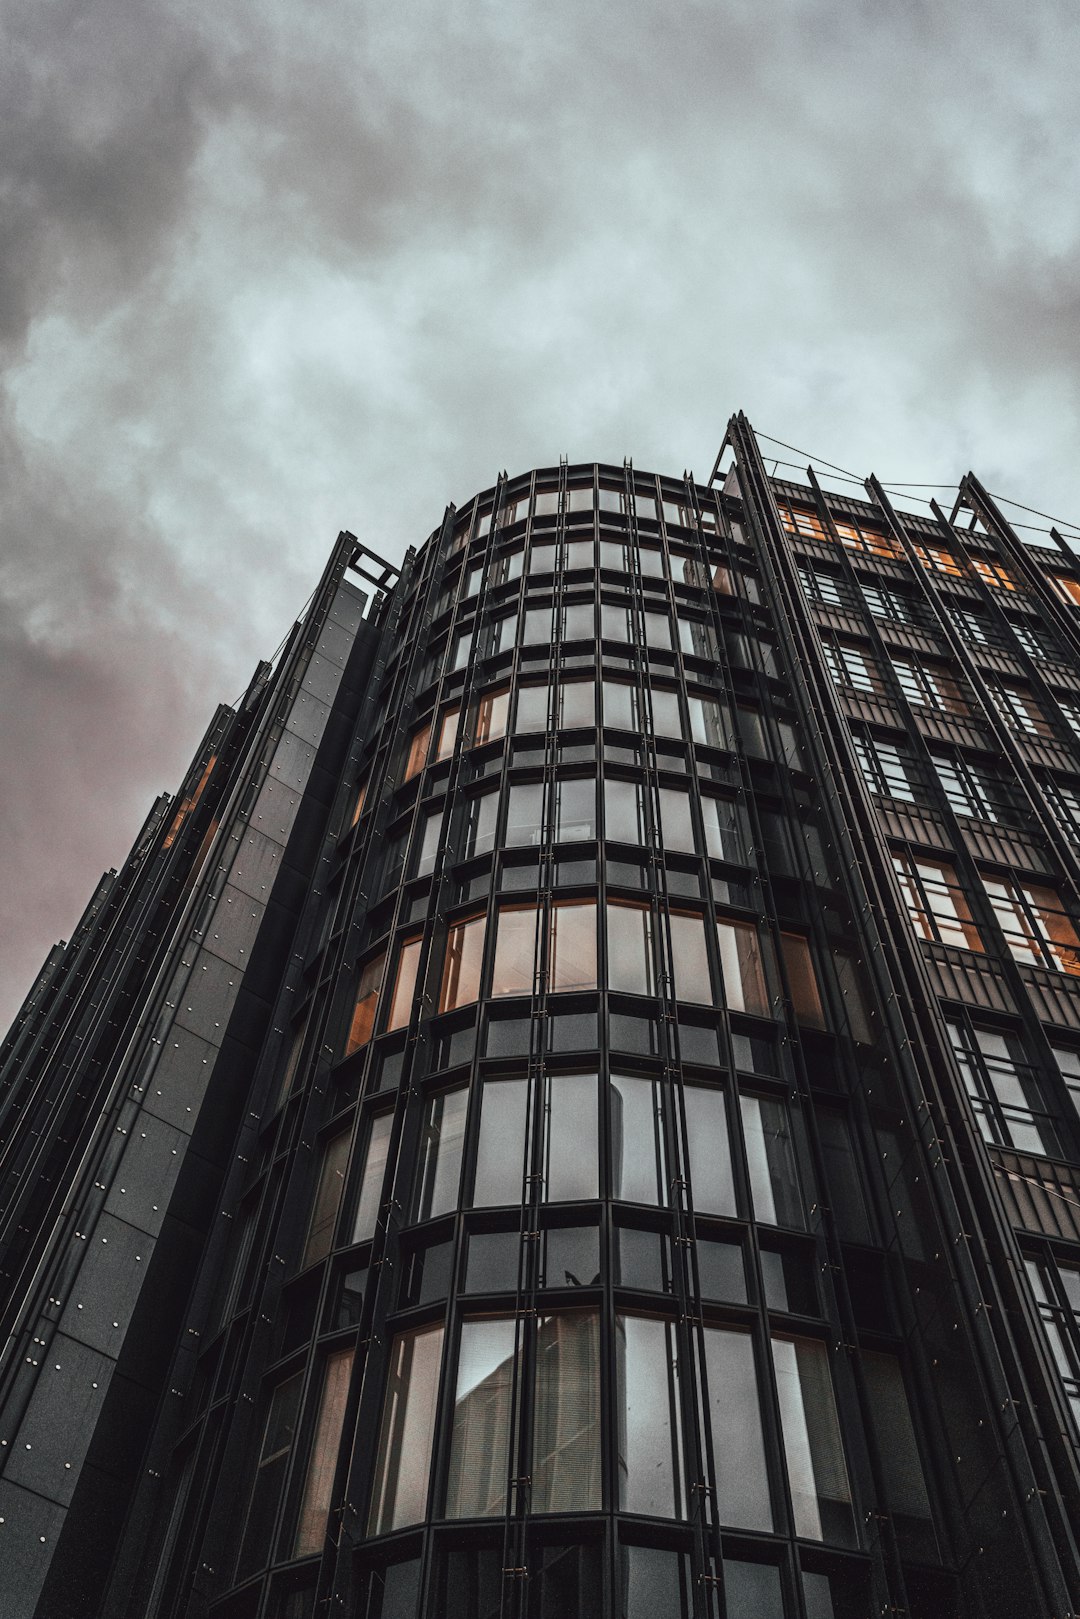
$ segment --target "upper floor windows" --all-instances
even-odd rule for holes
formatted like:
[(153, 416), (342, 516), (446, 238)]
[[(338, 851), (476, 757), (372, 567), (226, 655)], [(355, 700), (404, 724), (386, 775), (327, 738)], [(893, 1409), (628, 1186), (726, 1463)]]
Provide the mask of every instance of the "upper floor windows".
[(1080, 1432), (1080, 1267), (1047, 1258), (1026, 1261), (1026, 1269), (1075, 1428)]
[(1072, 975), (1080, 975), (1080, 942), (1073, 922), (1065, 911), (1059, 895), (1050, 887), (1011, 877), (992, 877), (985, 874), (983, 882), (1011, 953), (1021, 963), (1042, 965)]
[(954, 813), (961, 816), (997, 823), (1008, 823), (1016, 820), (1015, 792), (1010, 783), (989, 761), (973, 758), (959, 752), (948, 753), (932, 752), (934, 767), (948, 802)]
[(839, 572), (800, 561), (797, 565), (797, 571), (805, 594), (809, 600), (827, 606), (843, 609), (851, 609), (856, 604), (849, 583)]
[(924, 626), (927, 621), (926, 609), (921, 601), (913, 593), (879, 582), (860, 577), (858, 583), (864, 600), (872, 616), (881, 620), (909, 626)]
[(880, 679), (875, 661), (867, 649), (857, 643), (846, 641), (830, 633), (822, 637), (822, 650), (828, 670), (835, 684), (869, 694), (880, 692)]
[(913, 549), (923, 567), (929, 571), (934, 571), (952, 578), (961, 578), (965, 571), (958, 558), (946, 549), (925, 544), (914, 544)]
[(919, 802), (921, 796), (917, 764), (904, 743), (872, 736), (869, 732), (853, 731), (852, 744), (865, 781), (871, 792), (878, 796), (892, 798), (911, 803)]
[(1060, 1151), (1057, 1133), (1041, 1099), (1034, 1069), (1026, 1059), (1022, 1040), (1012, 1033), (948, 1020), (949, 1036), (982, 1137), (989, 1142), (1010, 1146), (1016, 1150), (1051, 1156)]
[(972, 918), (968, 901), (951, 864), (945, 861), (933, 860), (904, 851), (893, 853), (892, 861), (913, 926), (921, 939), (981, 952), (985, 948)]
[(981, 556), (971, 556), (972, 571), (989, 586), (996, 589), (1012, 592), (1017, 591), (1017, 584), (1007, 569), (1000, 563)]
[(988, 691), (996, 709), (1011, 730), (1033, 736), (1052, 739), (1054, 735), (1052, 727), (1028, 687), (997, 680), (987, 682)]
[(989, 648), (1002, 645), (1002, 637), (997, 627), (983, 610), (958, 602), (950, 597), (942, 600), (946, 611), (963, 638), (974, 645)]
[(955, 676), (945, 664), (890, 654), (890, 661), (894, 672), (908, 702), (918, 706), (930, 707), (936, 711), (961, 716), (969, 715), (969, 705)]
[(1080, 606), (1080, 579), (1073, 576), (1059, 575), (1050, 575), (1050, 582), (1056, 593), (1062, 601), (1071, 606)]

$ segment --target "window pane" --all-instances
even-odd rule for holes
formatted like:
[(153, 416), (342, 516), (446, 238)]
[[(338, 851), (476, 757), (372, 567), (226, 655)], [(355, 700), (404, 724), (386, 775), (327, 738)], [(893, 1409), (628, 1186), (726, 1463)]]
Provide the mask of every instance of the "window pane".
[(366, 1148), (351, 1239), (353, 1243), (369, 1240), (375, 1233), (394, 1115), (388, 1112), (372, 1117)]
[(677, 999), (702, 1004), (711, 1004), (713, 999), (705, 936), (703, 917), (694, 913), (672, 912), (669, 919), (672, 957), (673, 993)]
[(528, 1082), (522, 1078), (484, 1082), (483, 1086), (479, 1138), (477, 1152), (473, 1202), (474, 1206), (517, 1205), (522, 1201), (525, 1160)]
[(547, 730), (548, 704), (548, 685), (524, 685), (518, 691), (515, 715), (515, 734), (542, 732)]
[(550, 992), (597, 988), (596, 905), (594, 901), (578, 902), (555, 903), (551, 909), (549, 987)]
[(507, 819), (504, 843), (507, 847), (523, 846), (538, 847), (543, 840), (543, 783), (518, 783), (511, 784), (509, 791)]
[(345, 1173), (349, 1150), (350, 1132), (346, 1130), (339, 1133), (324, 1145), (312, 1214), (302, 1265), (307, 1266), (326, 1256), (332, 1245), (334, 1228), (343, 1190)]
[(498, 792), (488, 792), (479, 797), (469, 799), (467, 805), (464, 855), (466, 859), (487, 851), (492, 847), (495, 835), (499, 798)]
[(741, 1011), (768, 1017), (771, 1011), (762, 963), (760, 943), (756, 927), (749, 923), (720, 919), (717, 924), (722, 974), (727, 1005), (732, 1010)]
[(733, 1216), (737, 1213), (724, 1092), (711, 1087), (687, 1085), (683, 1091), (694, 1212)]
[(422, 1130), (414, 1219), (421, 1220), (432, 1218), (457, 1206), (468, 1097), (464, 1088), (434, 1094), (427, 1103)]
[(722, 1525), (771, 1533), (773, 1527), (753, 1345), (748, 1332), (705, 1328), (704, 1335), (708, 1404), (717, 1482), (717, 1514)]
[(689, 794), (676, 789), (660, 788), (659, 793), (662, 835), (665, 849), (679, 851), (694, 852), (696, 848), (692, 820)]
[(595, 820), (596, 814), (596, 784), (593, 778), (572, 778), (556, 782), (556, 840), (567, 841), (593, 839), (596, 834)]
[(725, 712), (721, 703), (714, 699), (695, 695), (688, 695), (688, 703), (690, 712), (691, 734), (697, 743), (723, 749), (730, 748), (730, 728), (725, 722)]
[(361, 972), (357, 993), (357, 1000), (351, 1023), (345, 1054), (350, 1055), (368, 1043), (373, 1031), (377, 1010), (379, 993), (385, 964), (385, 951), (365, 965)]
[(619, 1611), (620, 1619), (671, 1619), (693, 1613), (693, 1586), (689, 1560), (684, 1553), (637, 1545), (623, 1545), (619, 1547), (620, 1579), (623, 1595), (623, 1604)]
[(594, 1312), (570, 1312), (542, 1317), (538, 1327), (533, 1435), (532, 1506), (534, 1512), (596, 1511), (601, 1507), (600, 1378), (599, 1365), (599, 1317)]
[(563, 637), (564, 641), (593, 640), (595, 633), (595, 617), (592, 602), (567, 605), (563, 610)]
[(491, 990), (491, 996), (512, 995), (531, 995), (534, 989), (537, 924), (537, 911), (535, 906), (502, 906), (498, 911), (496, 945)]
[(475, 736), (475, 743), (479, 746), (505, 735), (509, 700), (509, 688), (504, 688), (500, 690), (488, 693), (481, 697), (478, 705)]
[(605, 680), (602, 686), (603, 718), (604, 725), (634, 731), (637, 727), (637, 692), (635, 687), (625, 683)]
[(392, 1344), (387, 1387), (384, 1397), (373, 1491), (368, 1526), (368, 1535), (379, 1535), (420, 1521), (426, 1516), (431, 1444), (434, 1432), (443, 1329), (437, 1326), (399, 1335)]
[(411, 740), (402, 780), (408, 781), (422, 769), (426, 761), (431, 735), (431, 721), (429, 720), (415, 731)]
[(650, 996), (655, 993), (652, 940), (653, 920), (649, 906), (610, 902), (607, 906), (608, 979), (609, 989)]
[(303, 1376), (299, 1373), (277, 1386), (273, 1392), (264, 1430), (236, 1570), (236, 1579), (244, 1579), (264, 1566), (268, 1560), (272, 1533), (286, 1466), (295, 1432)]
[(413, 875), (420, 876), (429, 874), (434, 868), (439, 845), (443, 819), (442, 808), (424, 817), (420, 842), (416, 852), (416, 861)]
[(595, 1199), (598, 1195), (598, 1088), (596, 1074), (551, 1074), (545, 1082), (545, 1131), (542, 1172), (546, 1198), (550, 1201)]
[(445, 1514), (449, 1517), (482, 1517), (502, 1515), (506, 1504), (515, 1362), (515, 1322), (511, 1320), (464, 1321), (461, 1330)]
[(678, 694), (674, 691), (654, 687), (651, 693), (650, 700), (652, 715), (652, 729), (654, 735), (664, 737), (683, 737), (683, 729)]
[(296, 1537), (292, 1555), (298, 1557), (320, 1552), (325, 1536), (337, 1463), (354, 1352), (350, 1348), (330, 1355), (327, 1362), (312, 1454), (309, 1463)]
[(746, 862), (741, 833), (738, 808), (734, 801), (703, 795), (701, 800), (707, 853), (713, 858), (740, 863)]
[(485, 919), (482, 915), (458, 922), (449, 928), (439, 1007), (440, 1013), (474, 1001), (478, 998), (483, 952)]
[(641, 846), (644, 842), (644, 832), (641, 784), (615, 779), (607, 779), (604, 784), (605, 818), (605, 838)]
[(802, 1227), (802, 1204), (786, 1107), (783, 1103), (770, 1099), (744, 1095), (741, 1099), (741, 1112), (747, 1157), (753, 1212), (756, 1220), (766, 1223)]
[(772, 1344), (783, 1439), (797, 1536), (848, 1544), (852, 1533), (851, 1500), (825, 1345), (817, 1340), (773, 1337)]
[(637, 1076), (612, 1075), (610, 1085), (612, 1171), (612, 1196), (619, 1199), (655, 1205), (667, 1203), (667, 1170), (663, 1134), (660, 1087), (657, 1082)]
[(797, 1020), (811, 1027), (824, 1029), (826, 1025), (807, 939), (799, 935), (781, 932), (781, 948), (788, 977), (793, 1006)]
[(725, 1557), (723, 1565), (724, 1586), (728, 1613), (735, 1616), (746, 1615), (748, 1619), (785, 1619), (785, 1610), (779, 1569), (773, 1564), (750, 1562)]
[(890, 1354), (862, 1349), (861, 1357), (882, 1466), (886, 1505), (891, 1512), (911, 1517), (930, 1518), (932, 1514), (900, 1365), (896, 1357)]
[(673, 1321), (626, 1315), (616, 1317), (617, 1423), (619, 1505), (622, 1510), (661, 1517), (681, 1517), (685, 1514), (678, 1381), (679, 1354)]
[(411, 1019), (417, 974), (420, 958), (422, 942), (420, 937), (404, 942), (400, 949), (397, 968), (386, 1027), (388, 1031), (405, 1026)]
[(595, 726), (595, 685), (592, 680), (562, 681), (559, 687), (559, 723), (562, 728)]
[(452, 754), (459, 729), (460, 708), (455, 706), (444, 711), (439, 728), (436, 750), (434, 757), (437, 762), (443, 760)]

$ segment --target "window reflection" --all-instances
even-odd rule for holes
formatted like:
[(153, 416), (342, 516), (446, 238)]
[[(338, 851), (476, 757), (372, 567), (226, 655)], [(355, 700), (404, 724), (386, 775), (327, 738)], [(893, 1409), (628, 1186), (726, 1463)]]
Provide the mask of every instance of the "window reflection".
[(592, 989), (597, 987), (596, 901), (559, 901), (554, 904), (551, 911), (549, 986), (551, 992)]
[(443, 1330), (440, 1325), (398, 1335), (393, 1341), (379, 1434), (378, 1449), (367, 1534), (376, 1536), (420, 1521), (426, 1516), (432, 1435), (434, 1431)]
[(556, 787), (555, 836), (557, 841), (581, 841), (596, 838), (596, 784), (593, 778), (575, 778), (557, 780)]
[(446, 1501), (447, 1517), (483, 1517), (501, 1515), (506, 1508), (513, 1393), (516, 1377), (516, 1327), (514, 1319), (463, 1322), (461, 1330)]
[(594, 1199), (598, 1194), (598, 1087), (596, 1074), (549, 1074), (544, 1081), (544, 1131), (542, 1173), (545, 1196), (549, 1201)]
[(537, 847), (543, 842), (543, 784), (539, 782), (516, 782), (510, 785), (508, 797), (507, 821), (504, 837), (504, 847)]
[(763, 967), (761, 949), (757, 928), (753, 924), (718, 918), (717, 927), (722, 974), (727, 1006), (732, 1010), (768, 1017), (771, 1011)]
[(485, 918), (482, 914), (461, 920), (450, 927), (447, 940), (446, 953), (439, 1005), (440, 1013), (478, 999), (483, 950)]
[(677, 999), (700, 1004), (711, 1004), (713, 999), (703, 917), (695, 912), (671, 911), (669, 919), (673, 981), (673, 993)]
[(485, 694), (479, 699), (475, 729), (475, 744), (479, 746), (503, 736), (506, 730), (509, 701), (509, 687), (504, 687)]
[(773, 1337), (772, 1346), (784, 1446), (796, 1534), (802, 1537), (848, 1543), (852, 1533), (851, 1497), (825, 1346), (815, 1339)]
[(773, 1526), (753, 1344), (748, 1332), (705, 1327), (704, 1336), (708, 1404), (716, 1477), (718, 1518), (722, 1525), (771, 1533)]
[(632, 731), (638, 728), (638, 695), (636, 687), (624, 682), (606, 680), (602, 682), (603, 725)]
[(369, 1042), (373, 1032), (385, 962), (385, 951), (362, 967), (357, 992), (357, 998), (346, 1046), (346, 1056), (351, 1055)]
[(345, 1129), (330, 1139), (323, 1148), (312, 1214), (302, 1262), (304, 1267), (325, 1257), (332, 1247), (334, 1228), (342, 1196), (351, 1132)]
[(477, 1150), (473, 1200), (475, 1206), (509, 1204), (518, 1205), (522, 1201), (525, 1160), (528, 1081), (524, 1079), (505, 1079), (483, 1082), (479, 1137)]
[(659, 793), (662, 837), (665, 849), (671, 851), (695, 852), (695, 841), (689, 793), (675, 789), (661, 787)]
[(351, 1238), (353, 1243), (369, 1240), (375, 1233), (394, 1117), (388, 1112), (376, 1115), (371, 1120), (366, 1144)]
[(535, 983), (537, 924), (538, 911), (535, 905), (520, 906), (502, 905), (498, 912), (495, 954), (490, 993), (493, 997), (507, 995), (532, 995)]
[(693, 1203), (696, 1212), (732, 1216), (737, 1213), (724, 1093), (713, 1087), (685, 1085), (683, 1093)]
[(599, 1510), (601, 1503), (601, 1465), (599, 1337), (599, 1316), (594, 1312), (575, 1311), (541, 1317), (538, 1325), (534, 1400), (532, 1481), (532, 1511), (545, 1513)]
[(421, 1136), (414, 1218), (419, 1221), (432, 1218), (457, 1206), (468, 1097), (464, 1088), (437, 1093), (429, 1098), (425, 1109)]
[(608, 982), (610, 989), (633, 994), (650, 995), (655, 993), (655, 980), (653, 966), (653, 919), (650, 905), (612, 901), (607, 904)]
[(659, 1082), (639, 1076), (612, 1075), (610, 1084), (612, 1196), (623, 1200), (656, 1205), (667, 1203), (667, 1169)]
[(638, 782), (625, 781), (617, 778), (607, 778), (604, 783), (605, 835), (607, 839), (642, 846), (645, 840), (642, 785)]
[(401, 943), (386, 1027), (388, 1032), (406, 1025), (410, 1020), (413, 1010), (414, 996), (423, 938), (419, 936)]
[(660, 1517), (685, 1517), (678, 1370), (680, 1359), (673, 1321), (629, 1315), (616, 1316), (617, 1452), (619, 1505), (622, 1510)]
[(786, 1106), (783, 1102), (767, 1098), (744, 1095), (741, 1099), (741, 1112), (746, 1150), (752, 1203), (755, 1219), (770, 1224), (803, 1226), (802, 1200), (799, 1188), (794, 1150)]
[(299, 1557), (321, 1552), (326, 1532), (353, 1360), (354, 1351), (350, 1348), (329, 1355), (325, 1368), (322, 1394), (292, 1556)]

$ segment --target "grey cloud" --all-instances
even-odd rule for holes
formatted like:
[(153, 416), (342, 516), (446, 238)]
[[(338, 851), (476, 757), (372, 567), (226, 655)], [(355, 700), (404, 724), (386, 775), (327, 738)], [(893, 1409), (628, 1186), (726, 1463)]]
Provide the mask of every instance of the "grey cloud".
[(270, 0), (250, 8), (124, 0), (48, 5), (12, 0), (0, 62), (0, 337), (8, 362), (0, 388), (2, 733), (7, 768), (0, 793), (6, 962), (2, 1024), (50, 943), (71, 927), (101, 869), (121, 859), (154, 791), (175, 783), (216, 701), (240, 691), (256, 658), (278, 643), (342, 525), (394, 557), (493, 475), (572, 456), (707, 473), (729, 411), (743, 406), (762, 429), (831, 459), (895, 477), (955, 477), (970, 464), (1008, 493), (1080, 518), (1075, 466), (1079, 184), (1074, 93), (1080, 24), (1063, 0), (1021, 15), (1001, 0), (977, 8), (790, 0), (765, 11), (751, 0), (644, 1), (621, 12), (559, 0), (532, 10), (484, 0), (380, 8), (333, 0), (312, 9)]

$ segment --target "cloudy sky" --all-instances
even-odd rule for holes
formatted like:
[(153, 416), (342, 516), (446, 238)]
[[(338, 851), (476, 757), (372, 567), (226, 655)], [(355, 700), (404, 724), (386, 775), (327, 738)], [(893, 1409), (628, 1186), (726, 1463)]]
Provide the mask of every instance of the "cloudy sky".
[(896, 480), (950, 481), (972, 466), (992, 490), (1080, 522), (1079, 14), (1073, 0), (770, 0), (625, 0), (625, 4), (327, 0), (8, 0), (0, 43), (0, 717), (4, 766), (0, 782), (0, 1028), (5, 1027), (50, 944), (69, 933), (102, 869), (120, 863), (156, 791), (174, 787), (218, 699), (232, 700), (306, 600), (338, 530), (346, 526), (393, 559), (502, 468), (514, 473), (567, 455), (707, 476), (730, 412), (744, 408), (759, 429), (842, 465)]

